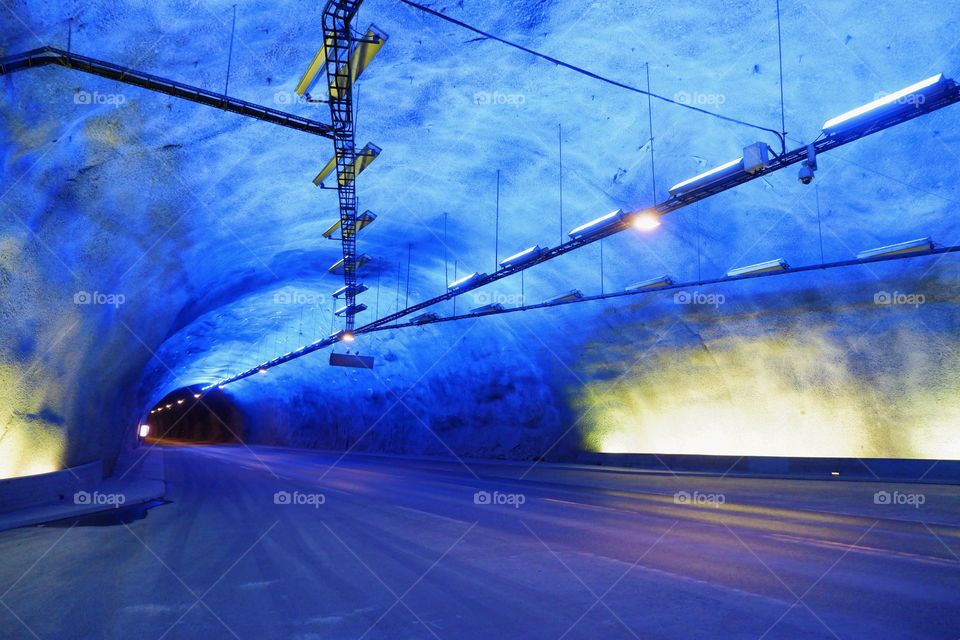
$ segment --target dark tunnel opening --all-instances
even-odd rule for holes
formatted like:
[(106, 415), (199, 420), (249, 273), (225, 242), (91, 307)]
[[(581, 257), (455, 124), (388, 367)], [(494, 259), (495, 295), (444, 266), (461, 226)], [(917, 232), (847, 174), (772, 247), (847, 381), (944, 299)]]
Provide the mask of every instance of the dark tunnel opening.
[(194, 389), (182, 388), (170, 393), (151, 409), (148, 420), (149, 430), (148, 439), (196, 444), (235, 443), (244, 441), (244, 421), (243, 414), (229, 396), (221, 392), (210, 393), (198, 398)]

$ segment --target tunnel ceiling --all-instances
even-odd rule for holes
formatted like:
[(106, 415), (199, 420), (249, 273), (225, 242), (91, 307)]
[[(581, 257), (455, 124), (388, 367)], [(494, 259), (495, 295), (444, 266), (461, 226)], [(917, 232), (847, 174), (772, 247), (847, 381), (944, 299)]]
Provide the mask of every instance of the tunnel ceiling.
[[(46, 468), (48, 454), (74, 463), (100, 456), (144, 410), (174, 388), (213, 381), (332, 332), (332, 292), (341, 282), (325, 270), (339, 258), (340, 245), (320, 236), (337, 215), (336, 194), (316, 189), (310, 181), (332, 153), (329, 141), (57, 67), (2, 77), (0, 147), (2, 174), (2, 365), (10, 414), (4, 421), (7, 475)], [(500, 169), (500, 258), (533, 243), (552, 246), (559, 241), (558, 124), (563, 142), (563, 226), (568, 228), (615, 208), (640, 208), (652, 203), (647, 100), (450, 26), (395, 2), (368, 0), (356, 24), (377, 23), (390, 41), (359, 83), (357, 142), (375, 142), (384, 152), (358, 180), (360, 210), (374, 210), (379, 219), (359, 236), (359, 250), (376, 258), (365, 274), (367, 319), (443, 291), (447, 276), (494, 269), (496, 173)], [(688, 279), (704, 274), (777, 257), (799, 265), (819, 260), (817, 193), (827, 259), (844, 259), (865, 248), (931, 234), (944, 245), (957, 241), (957, 112), (951, 108), (825, 155), (814, 187), (803, 187), (789, 169), (670, 216), (655, 234), (629, 232), (604, 242), (604, 287), (609, 290), (661, 272)], [(721, 113), (780, 128), (775, 9), (773, 2), (601, 2), (464, 2), (437, 7), (464, 21), (616, 79), (642, 86), (648, 61), (653, 91)], [(784, 88), (790, 147), (814, 139), (825, 119), (939, 71), (958, 75), (958, 12), (937, 2), (881, 3), (859, 1), (783, 2)], [(65, 47), (70, 23), (73, 51), (214, 90), (224, 87), (232, 2), (39, 2), (21, 0), (0, 11), (0, 53), (5, 55), (46, 45)], [(327, 121), (326, 106), (297, 102), (292, 90), (320, 41), (320, 3), (251, 2), (237, 6), (230, 95)], [(761, 133), (656, 102), (653, 114), (658, 199), (673, 183), (735, 157)], [(523, 293), (537, 300), (574, 287), (596, 294), (601, 286), (595, 245), (526, 273)], [(569, 336), (570, 326), (601, 327), (612, 308), (587, 306), (525, 319), (545, 342)], [(284, 384), (323, 379), (363, 386), (352, 372), (330, 371), (319, 353), (315, 365), (292, 365)], [(488, 341), (540, 349), (531, 337), (502, 336), (492, 323), (476, 330)], [(518, 296), (520, 283), (501, 283), (489, 296)], [(364, 347), (400, 349), (397, 336), (385, 336)], [(785, 277), (765, 284), (767, 293), (791, 288)], [(98, 294), (91, 304), (75, 304), (81, 293)], [(30, 456), (16, 454), (27, 440), (35, 445)]]

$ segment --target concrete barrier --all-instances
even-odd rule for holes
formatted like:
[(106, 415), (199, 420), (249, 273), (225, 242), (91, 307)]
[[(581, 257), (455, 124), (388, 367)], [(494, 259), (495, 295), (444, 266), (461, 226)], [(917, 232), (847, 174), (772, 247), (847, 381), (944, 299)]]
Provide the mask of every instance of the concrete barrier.
[(95, 461), (87, 464), (49, 473), (0, 480), (0, 513), (3, 513), (52, 504), (65, 503), (73, 503), (75, 492), (88, 491), (99, 485), (103, 479), (103, 470), (101, 461)]

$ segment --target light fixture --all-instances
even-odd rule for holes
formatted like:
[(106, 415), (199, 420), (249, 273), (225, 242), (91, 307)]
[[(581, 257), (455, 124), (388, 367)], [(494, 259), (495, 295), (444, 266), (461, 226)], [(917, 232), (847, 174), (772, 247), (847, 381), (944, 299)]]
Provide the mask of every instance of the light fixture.
[(502, 260), (499, 264), (501, 268), (512, 268), (531, 261), (540, 256), (546, 249), (542, 248), (538, 245), (534, 245)]
[(940, 73), (828, 120), (824, 124), (822, 129), (825, 134), (832, 135), (871, 124), (885, 117), (890, 117), (917, 109), (921, 109), (926, 102), (935, 99), (954, 86), (953, 82)]
[(332, 297), (336, 299), (347, 295), (351, 293), (355, 296), (360, 294), (368, 290), (367, 286), (363, 284), (358, 284), (351, 287), (346, 285), (341, 287), (332, 293)]
[(343, 65), (337, 71), (334, 82), (330, 87), (330, 96), (335, 99), (340, 97), (340, 93), (350, 87), (368, 66), (387, 40), (388, 36), (375, 25), (371, 24), (366, 31), (363, 37), (354, 48), (350, 58), (349, 65)]
[(313, 180), (314, 186), (321, 186), (326, 177), (335, 169), (336, 165), (337, 155), (335, 154), (324, 166)]
[(671, 196), (680, 196), (689, 194), (706, 188), (720, 181), (728, 178), (744, 171), (743, 166), (743, 156), (734, 160), (700, 174), (675, 185), (668, 190)]
[(341, 337), (340, 336), (341, 341), (347, 342), (351, 342), (351, 343), (355, 341), (355, 335), (351, 332), (345, 331)]
[(328, 49), (334, 46), (334, 37), (326, 37), (321, 47), (311, 61), (309, 66), (296, 87), (295, 93), (302, 97), (313, 83), (326, 61)]
[(150, 428), (148, 424), (141, 424), (138, 429), (139, 437), (144, 438), (149, 435)]
[(652, 212), (642, 212), (634, 217), (633, 226), (637, 229), (643, 231), (651, 231), (661, 226), (660, 218), (659, 214)]
[[(339, 273), (344, 268), (345, 259), (341, 258), (328, 269), (329, 272), (333, 274)], [(366, 254), (363, 254), (355, 259), (356, 267), (358, 269), (366, 264), (371, 260), (370, 256)]]
[[(356, 153), (352, 168), (352, 171), (345, 171), (339, 177), (339, 184), (342, 186), (347, 186), (367, 167), (378, 157), (382, 150), (377, 145), (368, 142), (360, 151)], [(316, 186), (321, 186), (326, 177), (332, 173), (337, 163), (337, 157), (336, 153), (324, 166), (314, 179), (313, 182)]]
[(156, 409), (154, 409), (149, 412), (152, 414), (156, 412)]
[[(367, 309), (366, 305), (362, 303), (352, 303), (354, 304), (345, 305), (335, 311), (335, 315), (339, 317), (350, 316), (355, 315)], [(344, 339), (343, 335), (340, 339)]]
[(930, 237), (926, 237), (917, 239), (872, 249), (859, 252), (856, 259), (862, 260), (886, 256), (910, 253), (919, 253), (931, 251), (933, 248), (933, 243)]
[(432, 312), (428, 312), (417, 316), (411, 319), (411, 323), (417, 325), (426, 324), (436, 320), (440, 317), (438, 314)]
[(201, 398), (201, 394), (199, 393), (195, 393), (194, 396), (195, 399), (197, 399)]
[(575, 228), (568, 233), (569, 237), (575, 240), (587, 237), (601, 232), (622, 224), (625, 217), (626, 217), (622, 209), (618, 209)]
[(744, 148), (742, 159), (743, 167), (744, 171), (750, 174), (757, 173), (766, 168), (770, 165), (770, 157), (771, 151), (769, 146), (762, 142), (757, 142)]
[[(368, 210), (361, 214), (357, 215), (355, 223), (355, 233), (358, 233), (367, 226), (371, 224), (378, 217), (372, 212)], [(333, 235), (342, 228), (342, 220), (338, 219), (321, 235), (328, 239), (333, 239)], [(344, 237), (351, 237), (353, 233), (348, 233)]]
[(642, 290), (651, 289), (672, 285), (674, 280), (668, 275), (664, 275), (658, 277), (652, 278), (629, 285), (625, 289), (626, 292), (630, 292)]
[(579, 289), (574, 289), (565, 293), (555, 296), (544, 301), (543, 304), (554, 304), (576, 300), (582, 298), (584, 294)]
[(782, 271), (789, 268), (787, 263), (782, 259), (777, 259), (732, 269), (727, 272), (727, 277), (756, 274), (775, 271)]
[(258, 373), (261, 374), (266, 374), (268, 370), (266, 368), (262, 367), (261, 366), (258, 370)]
[(504, 310), (503, 304), (499, 303), (490, 303), (470, 310), (470, 315), (483, 315), (492, 313), (496, 313)]
[(178, 405), (180, 405), (184, 403), (184, 399), (178, 399), (177, 402)]
[(165, 408), (169, 409), (172, 408), (172, 404), (169, 404), (165, 405)]
[(487, 274), (483, 273), (473, 272), (473, 273), (458, 279), (448, 285), (448, 291), (456, 291), (464, 289), (480, 282), (487, 278)]

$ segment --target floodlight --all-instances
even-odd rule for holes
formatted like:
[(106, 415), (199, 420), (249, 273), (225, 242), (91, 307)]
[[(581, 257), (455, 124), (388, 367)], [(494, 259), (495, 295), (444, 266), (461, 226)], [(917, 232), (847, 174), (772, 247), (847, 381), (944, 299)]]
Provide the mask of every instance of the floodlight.
[(352, 294), (355, 296), (360, 294), (368, 290), (367, 286), (363, 284), (356, 284), (358, 285), (351, 286), (345, 285), (333, 292), (332, 297), (335, 299)]
[(356, 46), (351, 54), (349, 65), (349, 72), (342, 66), (338, 69), (335, 81), (330, 85), (330, 96), (335, 99), (339, 98), (342, 91), (346, 91), (351, 86), (367, 67), (382, 47), (388, 37), (386, 33), (382, 31), (372, 23), (368, 28), (362, 40)]
[[(376, 215), (368, 210), (356, 216), (355, 227), (355, 232), (357, 233), (370, 224), (376, 219)], [(321, 235), (328, 239), (333, 239), (333, 235), (342, 228), (342, 219), (338, 219)]]
[(938, 97), (953, 87), (954, 83), (940, 73), (826, 121), (822, 129), (825, 134), (832, 135), (862, 126), (866, 126), (884, 117), (888, 117), (922, 108), (925, 103)]
[(565, 293), (555, 296), (544, 301), (543, 304), (554, 304), (576, 300), (582, 298), (584, 294), (579, 289), (574, 289)]
[(487, 274), (483, 273), (474, 272), (453, 282), (448, 285), (448, 291), (455, 291), (465, 289), (482, 281), (487, 278)]
[(321, 47), (310, 62), (310, 64), (296, 87), (295, 92), (298, 96), (303, 96), (312, 84), (323, 67), (326, 61), (328, 48), (332, 47), (334, 43), (334, 37), (326, 37)]
[[(341, 272), (344, 267), (345, 259), (341, 258), (328, 269), (329, 272), (335, 274)], [(370, 256), (366, 254), (363, 254), (355, 259), (356, 267), (358, 269), (370, 261)]]
[(698, 191), (739, 173), (743, 172), (743, 157), (741, 157), (686, 180), (675, 185), (668, 190), (671, 196), (680, 196), (689, 194)]
[(661, 226), (660, 218), (659, 214), (652, 212), (642, 212), (634, 217), (633, 226), (639, 230), (644, 231), (651, 231)]
[(911, 253), (921, 253), (933, 250), (933, 243), (930, 237), (921, 238), (868, 250), (862, 251), (857, 254), (857, 259), (862, 260), (886, 256)]
[(629, 285), (625, 289), (626, 292), (630, 292), (642, 290), (651, 289), (672, 285), (673, 281), (672, 277), (668, 275), (664, 275), (658, 277), (652, 278)]
[(575, 240), (587, 237), (601, 232), (623, 223), (624, 218), (626, 217), (622, 209), (618, 209), (601, 217), (579, 226), (570, 231), (568, 234), (570, 238)]
[(787, 263), (782, 259), (776, 259), (751, 265), (732, 269), (727, 272), (727, 276), (731, 277), (769, 272), (774, 271), (782, 271), (789, 268)]
[(411, 323), (417, 325), (426, 324), (436, 320), (440, 317), (437, 313), (428, 312), (417, 316), (411, 319)]
[(541, 255), (546, 249), (542, 248), (538, 245), (534, 245), (515, 254), (505, 259), (499, 263), (501, 268), (511, 268), (526, 263), (535, 259)]
[[(366, 305), (362, 303), (353, 303), (355, 304), (346, 305), (336, 310), (335, 313), (338, 317), (351, 316), (361, 312), (367, 309)], [(349, 341), (348, 334), (344, 334), (340, 339)]]
[(496, 313), (504, 310), (504, 306), (500, 303), (491, 303), (470, 310), (470, 315), (483, 315), (492, 313)]

